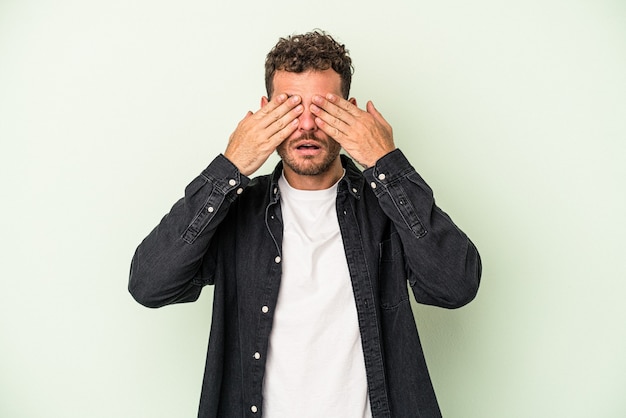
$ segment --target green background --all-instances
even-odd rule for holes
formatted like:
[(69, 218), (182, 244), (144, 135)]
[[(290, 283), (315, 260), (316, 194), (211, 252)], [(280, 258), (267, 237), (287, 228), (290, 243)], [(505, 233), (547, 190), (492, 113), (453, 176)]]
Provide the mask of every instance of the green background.
[[(263, 91), (263, 59), (280, 36), (323, 27), (348, 46), (356, 66), (352, 92), (362, 107), (370, 98), (393, 126), (396, 143), (434, 189), (437, 202), (477, 244), (484, 262), (483, 284), (475, 302), (457, 311), (414, 306), (432, 378), (446, 418), (626, 417), (626, 250), (626, 4), (620, 0), (335, 1), (316, 2), (100, 0), (0, 0), (0, 232), (0, 417), (40, 417), (191, 417), (196, 415), (211, 315), (211, 288), (206, 288), (198, 303), (150, 310), (135, 303), (126, 290), (130, 259), (136, 246), (182, 194), (185, 185), (225, 148), (227, 138), (247, 110), (257, 110)], [(259, 172), (268, 172), (275, 157)]]

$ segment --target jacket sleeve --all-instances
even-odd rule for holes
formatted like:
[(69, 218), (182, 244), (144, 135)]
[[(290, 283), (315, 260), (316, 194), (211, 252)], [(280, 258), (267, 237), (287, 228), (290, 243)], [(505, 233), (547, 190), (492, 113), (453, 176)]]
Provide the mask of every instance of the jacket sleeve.
[(394, 224), (400, 238), (409, 282), (417, 302), (448, 308), (458, 308), (470, 302), (477, 294), (482, 268), (479, 254), (475, 246), (469, 239), (435, 203), (432, 191), (411, 165), (401, 151), (397, 149), (383, 157), (372, 167), (363, 172), (376, 196), (382, 209)]
[(155, 308), (174, 303), (196, 301), (204, 284), (213, 284), (215, 262), (209, 249), (220, 224), (228, 213), (230, 206), (250, 180), (241, 174), (233, 164), (222, 155), (218, 155), (207, 168), (186, 187), (184, 197), (174, 204), (170, 211), (140, 244), (136, 250), (131, 263), (128, 289), (135, 300), (145, 306)]

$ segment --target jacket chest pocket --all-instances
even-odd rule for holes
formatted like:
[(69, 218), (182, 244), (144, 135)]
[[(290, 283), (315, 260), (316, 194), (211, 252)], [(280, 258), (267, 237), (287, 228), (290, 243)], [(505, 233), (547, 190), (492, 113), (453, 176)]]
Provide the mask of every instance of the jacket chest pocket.
[(406, 269), (402, 244), (398, 233), (394, 231), (389, 239), (384, 241), (379, 244), (379, 287), (381, 306), (384, 309), (395, 309), (401, 304), (409, 301)]

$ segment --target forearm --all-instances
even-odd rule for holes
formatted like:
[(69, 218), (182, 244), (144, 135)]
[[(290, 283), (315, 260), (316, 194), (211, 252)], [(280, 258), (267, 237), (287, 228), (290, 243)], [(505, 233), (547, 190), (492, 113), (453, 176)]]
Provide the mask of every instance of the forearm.
[(202, 270), (210, 272), (201, 276), (198, 272), (202, 264), (212, 264), (212, 258), (209, 249), (218, 227), (226, 216), (230, 207), (250, 179), (244, 176), (224, 156), (217, 156), (207, 168), (186, 187), (184, 197), (174, 204), (170, 211), (143, 241), (138, 247), (132, 259), (129, 282), (129, 291), (138, 302), (149, 307), (158, 307), (173, 303), (193, 301), (197, 299), (203, 286), (212, 283), (212, 268)]
[(379, 200), (380, 207), (394, 223), (401, 239), (409, 276), (409, 281), (418, 302), (449, 308), (454, 308), (462, 306), (474, 298), (479, 286), (481, 271), (481, 262), (477, 249), (469, 239), (435, 203), (432, 191), (398, 149), (388, 154), (377, 162), (375, 166), (363, 172)]

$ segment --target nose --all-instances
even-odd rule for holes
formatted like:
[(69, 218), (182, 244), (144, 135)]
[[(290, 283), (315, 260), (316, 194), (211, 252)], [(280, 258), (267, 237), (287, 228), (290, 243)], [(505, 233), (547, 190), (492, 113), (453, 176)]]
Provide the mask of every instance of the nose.
[(302, 114), (300, 115), (299, 120), (298, 130), (302, 132), (315, 132), (318, 128), (315, 122), (315, 115), (311, 113), (308, 104), (304, 110)]

